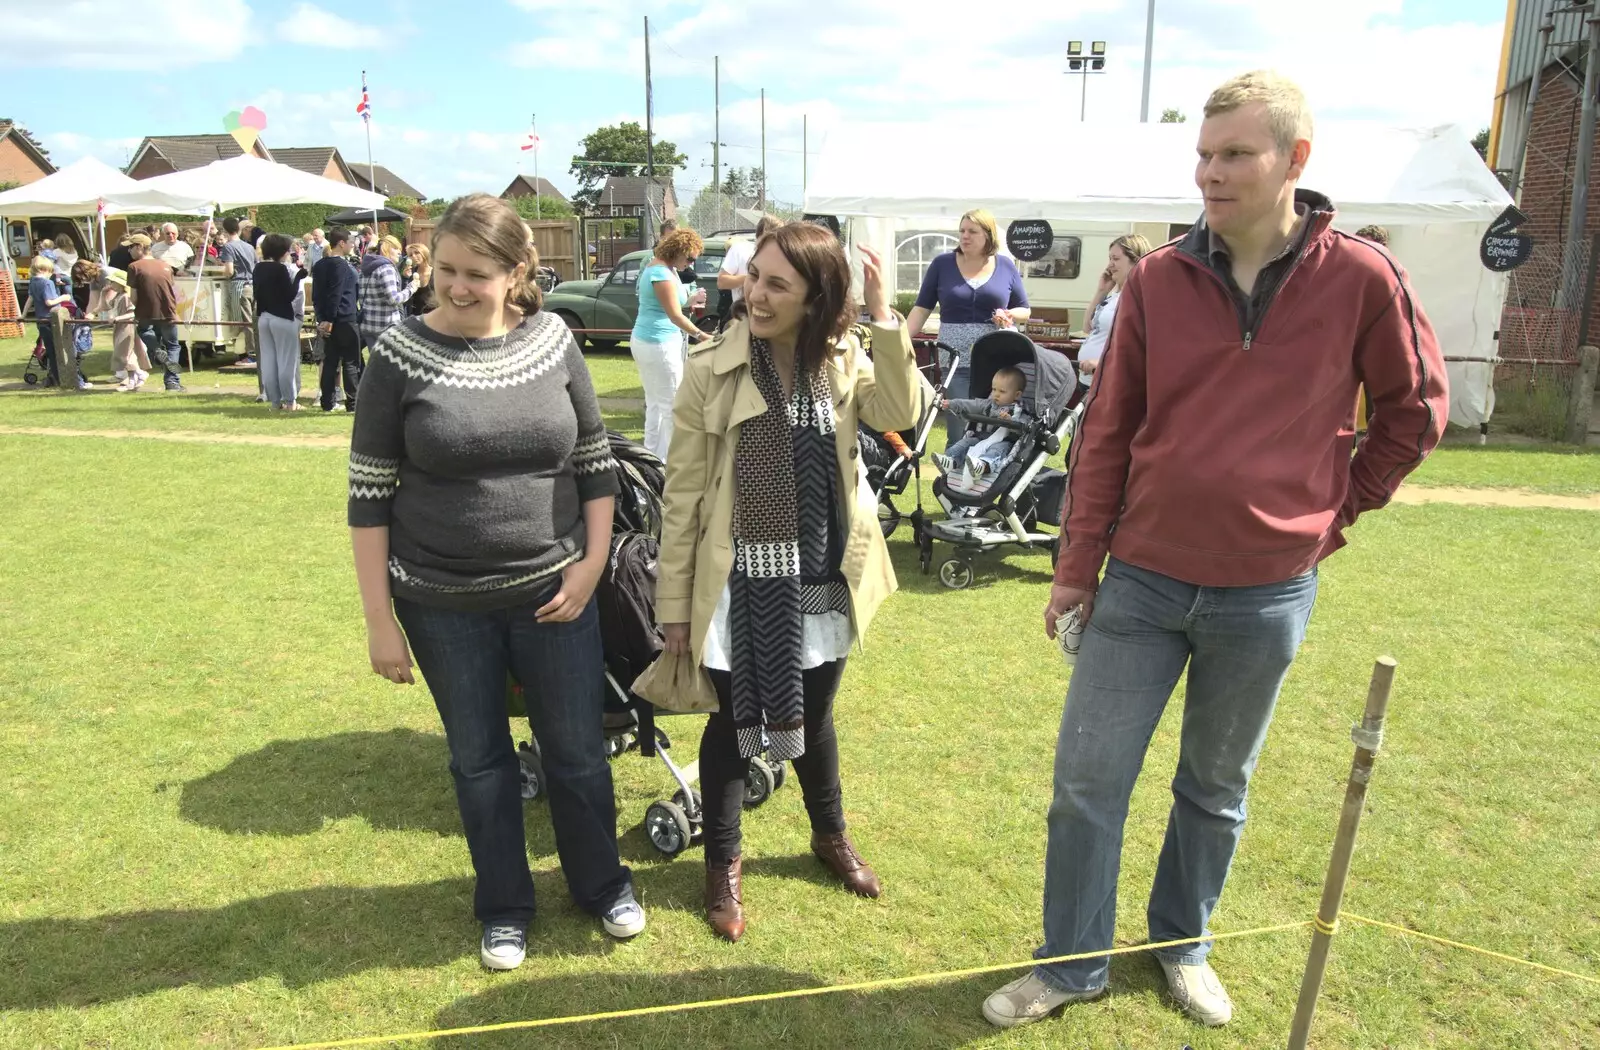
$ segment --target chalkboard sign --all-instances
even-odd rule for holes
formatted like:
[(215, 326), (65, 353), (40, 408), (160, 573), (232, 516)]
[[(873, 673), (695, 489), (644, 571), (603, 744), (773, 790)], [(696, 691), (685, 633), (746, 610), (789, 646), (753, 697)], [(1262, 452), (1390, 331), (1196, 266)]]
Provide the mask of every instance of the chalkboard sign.
[(1008, 225), (1006, 233), (1006, 243), (1009, 250), (1016, 259), (1029, 262), (1041, 260), (1048, 254), (1053, 244), (1053, 230), (1048, 220), (1015, 220)]
[(836, 238), (841, 237), (841, 223), (836, 215), (804, 214), (803, 221), (810, 222), (827, 228), (834, 234)]
[(1493, 272), (1507, 272), (1515, 269), (1526, 263), (1531, 256), (1534, 245), (1531, 235), (1513, 232), (1528, 219), (1514, 206), (1509, 206), (1490, 226), (1480, 243), (1480, 260), (1486, 268)]
[(1498, 235), (1489, 232), (1482, 240), (1480, 248), (1480, 259), (1486, 268), (1494, 272), (1506, 272), (1518, 268), (1529, 260), (1534, 246), (1533, 238), (1529, 235), (1513, 233)]

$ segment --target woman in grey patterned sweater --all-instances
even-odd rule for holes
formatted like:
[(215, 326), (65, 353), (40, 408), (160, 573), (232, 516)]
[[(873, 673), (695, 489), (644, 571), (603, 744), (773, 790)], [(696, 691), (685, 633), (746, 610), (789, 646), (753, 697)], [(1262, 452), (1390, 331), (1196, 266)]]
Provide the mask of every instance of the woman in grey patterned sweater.
[(411, 653), (426, 678), (445, 728), (461, 817), (476, 874), (475, 915), (483, 926), (480, 959), (493, 970), (520, 965), (536, 903), (525, 846), (519, 773), (505, 706), (508, 672), (524, 686), (533, 731), (542, 748), (557, 848), (570, 893), (613, 937), (632, 937), (646, 923), (618, 854), (613, 786), (603, 742), (603, 664), (594, 593), (607, 558), (617, 477), (595, 394), (579, 349), (561, 319), (541, 311), (523, 225), (508, 203), (476, 193), (452, 203), (432, 235), (437, 309), (391, 327), (376, 341), (361, 387), (351, 444), (348, 516), (374, 671), (397, 683), (412, 684)]

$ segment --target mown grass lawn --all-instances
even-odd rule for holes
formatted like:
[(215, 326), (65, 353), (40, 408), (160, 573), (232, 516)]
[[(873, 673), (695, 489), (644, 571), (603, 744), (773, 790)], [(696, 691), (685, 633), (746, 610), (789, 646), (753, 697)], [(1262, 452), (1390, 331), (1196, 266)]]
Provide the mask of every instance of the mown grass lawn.
[[(1043, 553), (982, 561), (974, 588), (957, 594), (920, 575), (905, 532), (891, 540), (902, 582), (849, 671), (839, 703), (848, 818), (887, 887), (881, 902), (860, 901), (831, 886), (809, 854), (799, 791), (791, 785), (746, 820), (748, 935), (737, 947), (716, 942), (700, 918), (700, 852), (663, 862), (639, 830), (646, 806), (671, 792), (662, 768), (631, 754), (614, 763), (624, 845), (652, 924), (636, 942), (616, 946), (565, 900), (544, 805), (530, 805), (527, 824), (541, 905), (527, 965), (512, 975), (483, 973), (476, 959), (468, 866), (435, 715), (424, 688), (397, 689), (369, 674), (343, 519), (344, 460), (340, 449), (0, 435), (0, 750), (0, 1047), (243, 1047), (499, 1022), (861, 980), (1025, 959), (1036, 944), (1051, 750), (1066, 674), (1038, 627), (1049, 571)], [(1591, 974), (1600, 974), (1599, 877), (1600, 513), (1433, 506), (1394, 506), (1351, 531), (1352, 545), (1325, 565), (1321, 598), (1252, 790), (1250, 824), (1215, 926), (1220, 931), (1308, 919), (1317, 899), (1372, 658), (1391, 652), (1401, 669), (1347, 905), (1351, 910)], [(1113, 997), (1032, 1029), (996, 1034), (977, 1015), (981, 1000), (1004, 976), (558, 1030), (443, 1039), (451, 1048), (750, 1046), (1264, 1048), (1284, 1043), (1308, 936), (1294, 933), (1220, 945), (1214, 956), (1240, 1007), (1229, 1029), (1202, 1031), (1167, 1007), (1154, 963), (1136, 956), (1113, 965)], [(1582, 1048), (1600, 1045), (1600, 990), (1347, 924), (1337, 940), (1314, 1043), (1319, 1047)], [(1135, 943), (1165, 819), (1178, 720), (1174, 709), (1158, 731), (1129, 819), (1119, 939)], [(124, 405), (90, 397), (0, 394), (0, 425), (142, 429)], [(1595, 459), (1518, 453), (1528, 472), (1553, 477)], [(271, 432), (235, 390), (241, 413), (212, 421), (219, 432)], [(697, 719), (668, 720), (680, 761), (693, 758)], [(601, 393), (625, 388), (625, 354), (595, 367)]]

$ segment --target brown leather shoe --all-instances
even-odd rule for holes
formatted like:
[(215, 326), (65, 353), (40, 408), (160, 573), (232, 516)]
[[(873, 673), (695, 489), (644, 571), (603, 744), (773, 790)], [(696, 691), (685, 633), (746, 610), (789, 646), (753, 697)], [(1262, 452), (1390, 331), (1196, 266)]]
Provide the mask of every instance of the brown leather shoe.
[(742, 907), (742, 857), (736, 855), (729, 864), (720, 866), (706, 863), (705, 906), (708, 920), (717, 934), (732, 942), (739, 941), (746, 927)]
[(874, 899), (880, 896), (881, 888), (878, 878), (856, 850), (845, 832), (830, 835), (813, 834), (811, 843), (814, 854), (841, 879), (849, 890), (861, 896)]

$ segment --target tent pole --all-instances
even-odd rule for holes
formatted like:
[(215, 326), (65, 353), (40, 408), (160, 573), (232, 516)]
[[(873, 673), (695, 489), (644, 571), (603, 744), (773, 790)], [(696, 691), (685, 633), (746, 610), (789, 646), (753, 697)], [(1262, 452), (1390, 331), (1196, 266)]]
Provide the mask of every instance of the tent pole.
[[(207, 250), (210, 244), (213, 225), (213, 211), (208, 210), (206, 214), (206, 222), (201, 248), (197, 256), (196, 279), (195, 290), (191, 302), (187, 326), (192, 328), (204, 277), (203, 273)], [(190, 355), (189, 368), (190, 373), (194, 372), (195, 362), (195, 354), (191, 351)]]
[[(369, 186), (374, 193), (378, 192), (376, 187), (375, 170), (372, 153), (370, 130), (370, 108), (363, 116), (369, 165)], [(377, 237), (378, 225), (378, 215), (376, 206), (374, 206), (373, 215), (373, 229), (374, 241)], [(363, 96), (365, 97), (367, 89), (365, 71), (362, 70), (362, 80)]]

